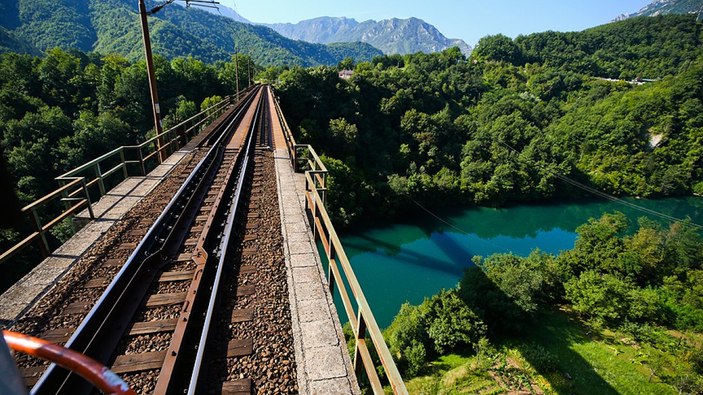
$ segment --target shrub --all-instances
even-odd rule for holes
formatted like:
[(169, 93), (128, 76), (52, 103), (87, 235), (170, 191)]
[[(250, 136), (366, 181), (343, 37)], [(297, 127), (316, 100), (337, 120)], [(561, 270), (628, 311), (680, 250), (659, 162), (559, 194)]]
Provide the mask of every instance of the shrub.
[(429, 337), (432, 341), (435, 350), (439, 355), (461, 346), (472, 346), (486, 333), (486, 326), (476, 314), (461, 300), (456, 291), (442, 291), (423, 303), (427, 303), (429, 308), (426, 327)]

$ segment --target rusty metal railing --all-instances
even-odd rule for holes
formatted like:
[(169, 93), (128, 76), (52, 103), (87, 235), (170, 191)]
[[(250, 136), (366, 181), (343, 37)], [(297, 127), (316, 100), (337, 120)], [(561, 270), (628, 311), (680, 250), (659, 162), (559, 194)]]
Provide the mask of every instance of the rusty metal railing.
[[(384, 394), (384, 389), (370, 351), (370, 346), (374, 347), (394, 394), (408, 394), (406, 387), (383, 337), (380, 329), (376, 321), (325, 207), (325, 196), (327, 189), (327, 170), (314, 149), (309, 145), (296, 143), (278, 107), (278, 102), (275, 102), (293, 165), (296, 172), (305, 171), (306, 187), (306, 207), (312, 220), (312, 230), (316, 240), (321, 242), (329, 263), (327, 277), (329, 289), (334, 294), (337, 289), (352, 327), (355, 340), (353, 366), (357, 376), (364, 369), (374, 394)], [(346, 287), (350, 289), (356, 305), (355, 310)], [(371, 344), (367, 344), (367, 336), (371, 339)]]
[[(130, 176), (129, 165), (138, 165), (139, 175), (144, 176), (147, 172), (147, 166), (152, 161), (156, 164), (161, 164), (160, 155), (161, 151), (167, 157), (187, 143), (190, 139), (202, 130), (208, 122), (219, 117), (230, 103), (230, 96), (218, 103), (138, 145), (119, 147), (56, 178), (59, 184), (63, 185), (78, 178), (87, 178), (86, 185), (89, 189), (97, 184), (99, 192), (98, 199), (106, 193), (105, 179), (121, 171), (124, 179)], [(159, 138), (163, 144), (159, 146)], [(111, 167), (110, 161), (115, 165)], [(132, 159), (127, 159), (128, 155)], [(106, 171), (105, 167), (110, 167)]]
[[(62, 221), (87, 206), (90, 217), (94, 219), (90, 198), (84, 178), (79, 178), (72, 181), (32, 203), (22, 208), (21, 212), (29, 217), (33, 225), (34, 231), (22, 240), (0, 255), (0, 263), (2, 263), (29, 245), (38, 240), (42, 255), (46, 257), (50, 254), (50, 246), (45, 234)], [(68, 205), (65, 211), (44, 225), (37, 210), (59, 196), (63, 196), (60, 200)], [(79, 187), (72, 197), (66, 196), (68, 190), (75, 187)], [(81, 191), (84, 197), (76, 197)]]
[[(149, 163), (153, 160), (156, 165), (160, 164), (159, 152), (163, 151), (168, 156), (184, 145), (210, 122), (220, 116), (231, 102), (232, 98), (226, 97), (225, 99), (162, 133), (138, 145), (119, 147), (56, 178), (59, 188), (25, 207), (21, 210), (31, 221), (34, 231), (0, 255), (1, 264), (34, 242), (39, 241), (39, 246), (43, 257), (47, 257), (52, 252), (45, 234), (61, 222), (87, 207), (91, 219), (95, 219), (91, 204), (107, 193), (108, 187), (106, 181), (116, 174), (121, 174), (123, 179), (130, 177), (129, 166), (138, 165), (138, 175), (146, 175)], [(38, 209), (59, 198), (64, 204), (63, 212), (45, 224), (41, 220)], [(97, 185), (98, 195), (91, 195), (90, 190)], [(160, 136), (165, 143), (159, 147), (157, 142)], [(128, 159), (130, 156), (137, 159)]]

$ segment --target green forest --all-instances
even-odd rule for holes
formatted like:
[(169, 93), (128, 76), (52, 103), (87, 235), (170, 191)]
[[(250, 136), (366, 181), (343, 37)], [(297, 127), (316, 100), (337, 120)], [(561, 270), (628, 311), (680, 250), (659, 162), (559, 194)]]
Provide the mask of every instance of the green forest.
[[(330, 171), (329, 207), (338, 226), (354, 226), (375, 218), (397, 219), (421, 206), (441, 209), (479, 205), (497, 206), (525, 202), (592, 198), (594, 191), (615, 196), (654, 197), (703, 195), (703, 25), (692, 16), (670, 15), (650, 18), (635, 18), (573, 33), (545, 32), (511, 39), (502, 35), (484, 37), (468, 59), (455, 49), (429, 55), (387, 56), (356, 64), (350, 81), (338, 80), (335, 68), (293, 68), (268, 77), (275, 81), (287, 118), (299, 141), (313, 144)], [(622, 213), (611, 213), (580, 226), (575, 248), (554, 256), (536, 250), (527, 257), (505, 254), (476, 258), (458, 286), (428, 298), (420, 305), (404, 305), (384, 335), (411, 393), (548, 393), (581, 394), (703, 393), (703, 243), (700, 226), (686, 221), (663, 225), (642, 218), (633, 233)]]
[(501, 205), (518, 202), (591, 196), (573, 183), (585, 184), (609, 194), (648, 197), (703, 194), (703, 100), (703, 52), (702, 25), (686, 14), (660, 17), (636, 18), (575, 33), (546, 32), (510, 39), (502, 35), (483, 37), (468, 60), (456, 48), (435, 54), (379, 57), (356, 65), (352, 79), (340, 82), (333, 67), (293, 68), (279, 74), (276, 84), (291, 127), (297, 131), (297, 139), (311, 144), (324, 155), (335, 185), (328, 199), (338, 224), (354, 224), (358, 219), (397, 214), (416, 208), (415, 201), (427, 206)]
[[(153, 126), (153, 122), (145, 61), (131, 62), (119, 55), (104, 55), (54, 48), (41, 57), (12, 53), (0, 54), (0, 130), (0, 150), (16, 189), (20, 205), (24, 206), (58, 188), (54, 178), (121, 145), (133, 145), (145, 141)], [(174, 126), (236, 91), (235, 59), (207, 64), (193, 58), (177, 58), (170, 61), (160, 56), (155, 56), (155, 66), (164, 127)], [(0, 283), (0, 289), (4, 289), (17, 280), (38, 257), (29, 252), (18, 259)], [(12, 229), (0, 229), (0, 248), (4, 251), (24, 237), (31, 229), (28, 220)], [(248, 55), (238, 54), (240, 90), (249, 85), (249, 64), (253, 76), (259, 69)], [(71, 227), (58, 226), (51, 231), (60, 242), (72, 234)]]

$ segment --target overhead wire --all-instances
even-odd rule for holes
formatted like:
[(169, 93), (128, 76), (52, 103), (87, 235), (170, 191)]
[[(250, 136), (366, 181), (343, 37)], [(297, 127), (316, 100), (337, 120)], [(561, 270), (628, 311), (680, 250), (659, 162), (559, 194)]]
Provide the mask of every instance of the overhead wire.
[[(563, 181), (578, 188), (595, 195), (609, 200), (614, 202), (659, 218), (672, 222), (685, 222), (684, 219), (679, 218), (644, 207), (617, 197), (584, 184), (568, 177), (555, 170), (546, 168), (535, 162), (529, 159), (533, 165), (537, 166), (553, 175)], [(505, 142), (499, 141), (497, 142), (518, 155), (520, 154), (520, 152)], [(703, 226), (695, 223), (689, 220), (687, 223), (700, 229), (703, 228)]]

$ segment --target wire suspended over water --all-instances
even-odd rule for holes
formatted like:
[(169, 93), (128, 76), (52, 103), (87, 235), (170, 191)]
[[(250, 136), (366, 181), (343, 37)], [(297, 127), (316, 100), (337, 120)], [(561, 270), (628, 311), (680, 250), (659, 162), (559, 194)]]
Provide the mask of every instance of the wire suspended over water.
[[(644, 207), (609, 194), (584, 184), (568, 177), (552, 169), (548, 169), (529, 159), (526, 159), (532, 162), (532, 164), (545, 170), (554, 176), (563, 181), (578, 188), (595, 195), (609, 200), (628, 207), (671, 222), (685, 222), (690, 225), (703, 230), (703, 226), (695, 223), (689, 220), (687, 221), (683, 219), (679, 218)], [(502, 142), (498, 142), (502, 145), (513, 152), (519, 155), (521, 153), (506, 143)]]

